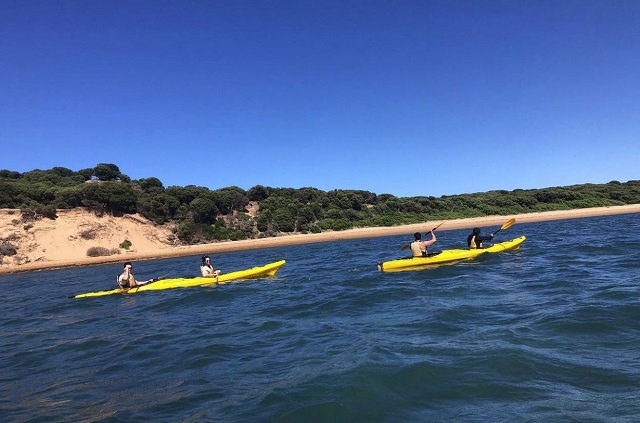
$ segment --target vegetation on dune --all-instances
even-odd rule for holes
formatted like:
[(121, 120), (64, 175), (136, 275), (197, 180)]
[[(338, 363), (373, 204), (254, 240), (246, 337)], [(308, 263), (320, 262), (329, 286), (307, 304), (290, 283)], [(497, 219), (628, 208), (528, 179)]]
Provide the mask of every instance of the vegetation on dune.
[(99, 215), (106, 213), (116, 215), (139, 213), (157, 224), (175, 223), (174, 236), (181, 242), (191, 244), (223, 240), (233, 240), (277, 236), (284, 233), (315, 233), (331, 230), (343, 230), (358, 227), (392, 226), (438, 220), (620, 205), (640, 203), (640, 181), (635, 180), (624, 183), (613, 181), (606, 184), (588, 184), (550, 188), (507, 191), (503, 190), (459, 195), (404, 197), (359, 190), (334, 190), (326, 192), (315, 188), (275, 188), (258, 185), (248, 190), (233, 186), (215, 190), (191, 185), (165, 187), (156, 176), (133, 181), (115, 165), (102, 163), (93, 168), (76, 171), (61, 167), (20, 173), (8, 170), (0, 170), (0, 208), (21, 209), (23, 222), (45, 217), (55, 219), (57, 209), (87, 208)]
[(86, 253), (88, 257), (92, 257), (109, 256), (117, 254), (121, 254), (119, 250), (114, 248), (110, 248), (95, 246), (89, 248)]
[(0, 258), (3, 256), (12, 256), (17, 254), (17, 248), (12, 244), (8, 242), (3, 242), (5, 243), (0, 244)]

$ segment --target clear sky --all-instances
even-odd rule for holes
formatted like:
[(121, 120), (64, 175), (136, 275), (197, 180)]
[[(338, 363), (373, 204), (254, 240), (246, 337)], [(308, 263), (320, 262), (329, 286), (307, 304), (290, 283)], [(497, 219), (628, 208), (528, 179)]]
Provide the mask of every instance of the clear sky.
[(247, 190), (256, 185), (299, 188), (356, 189), (406, 196), (459, 194), (502, 189), (510, 190), (640, 179), (640, 0), (441, 0), (193, 0), (0, 0), (0, 168), (22, 172), (61, 166), (76, 170), (112, 162), (133, 179), (156, 176), (167, 186), (198, 185), (216, 189), (235, 185)]

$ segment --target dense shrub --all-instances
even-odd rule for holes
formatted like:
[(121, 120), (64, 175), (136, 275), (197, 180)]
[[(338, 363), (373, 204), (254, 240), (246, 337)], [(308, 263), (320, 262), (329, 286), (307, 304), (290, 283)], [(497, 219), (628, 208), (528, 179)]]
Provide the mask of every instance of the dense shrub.
[(12, 256), (17, 254), (17, 249), (13, 244), (6, 242), (1, 244), (0, 245), (0, 256)]
[(87, 251), (86, 255), (90, 257), (109, 256), (119, 254), (121, 252), (117, 249), (111, 249), (103, 247), (90, 247)]
[(94, 228), (89, 228), (91, 229), (87, 229), (80, 232), (79, 235), (82, 239), (89, 240), (95, 239), (97, 236), (97, 230)]
[(21, 238), (21, 236), (14, 232), (6, 236), (3, 240), (4, 241), (15, 241)]
[(186, 221), (177, 225), (174, 230), (177, 237), (182, 241), (188, 244), (193, 244), (202, 243), (214, 239), (214, 228), (210, 225)]

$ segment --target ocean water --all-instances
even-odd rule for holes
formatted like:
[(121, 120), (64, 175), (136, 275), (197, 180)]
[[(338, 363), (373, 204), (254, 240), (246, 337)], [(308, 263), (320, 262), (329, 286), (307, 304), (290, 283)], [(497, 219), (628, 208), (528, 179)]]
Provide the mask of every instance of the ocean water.
[[(215, 266), (225, 271), (238, 270), (286, 258), (287, 262), (275, 278), (204, 287), (72, 300), (67, 295), (112, 288), (122, 264), (107, 265), (0, 276), (3, 291), (0, 324), (0, 419), (4, 422), (92, 421), (107, 422), (151, 421), (175, 422), (640, 422), (640, 213), (515, 225), (499, 233), (496, 242), (524, 235), (528, 236), (520, 251), (482, 256), (474, 260), (427, 270), (380, 274), (375, 262), (402, 257), (399, 247), (412, 239), (410, 235), (333, 242), (211, 255)], [(135, 262), (135, 273), (142, 279), (159, 275), (184, 276), (198, 273), (199, 256)], [(461, 247), (468, 230), (439, 231), (439, 241), (431, 250)]]

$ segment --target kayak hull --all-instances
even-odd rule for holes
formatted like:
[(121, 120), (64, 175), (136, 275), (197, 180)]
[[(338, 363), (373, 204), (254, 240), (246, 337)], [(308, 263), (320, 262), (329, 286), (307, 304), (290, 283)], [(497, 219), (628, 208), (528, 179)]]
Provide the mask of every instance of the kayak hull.
[(446, 250), (429, 257), (412, 257), (388, 261), (378, 264), (379, 270), (387, 272), (409, 270), (420, 270), (426, 268), (439, 266), (439, 265), (456, 263), (460, 261), (474, 258), (487, 253), (494, 253), (519, 249), (526, 238), (525, 235), (511, 240), (495, 244), (489, 247), (482, 249), (456, 249)]
[(73, 296), (72, 298), (96, 297), (117, 294), (134, 294), (139, 292), (191, 287), (209, 285), (217, 285), (229, 282), (267, 277), (275, 276), (276, 272), (286, 263), (285, 259), (265, 265), (228, 273), (224, 273), (214, 278), (197, 277), (191, 278), (183, 278), (165, 279), (127, 290), (117, 289), (85, 293)]

